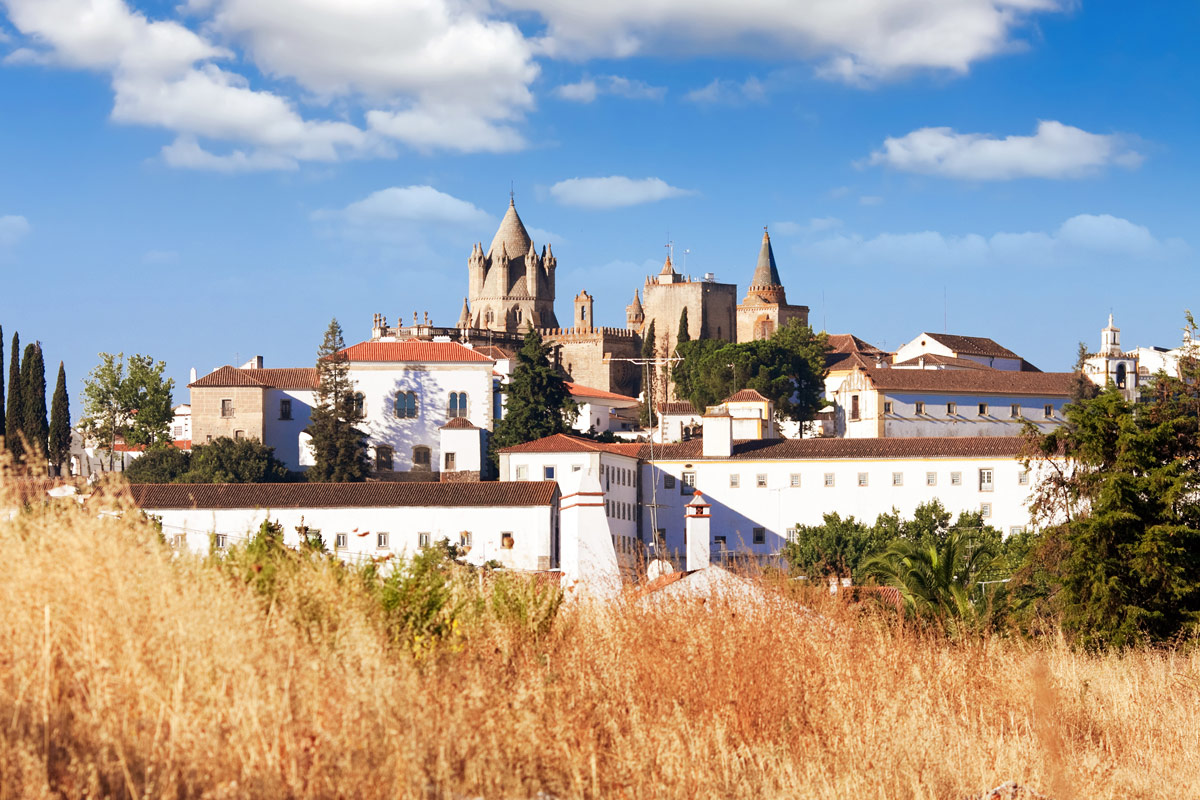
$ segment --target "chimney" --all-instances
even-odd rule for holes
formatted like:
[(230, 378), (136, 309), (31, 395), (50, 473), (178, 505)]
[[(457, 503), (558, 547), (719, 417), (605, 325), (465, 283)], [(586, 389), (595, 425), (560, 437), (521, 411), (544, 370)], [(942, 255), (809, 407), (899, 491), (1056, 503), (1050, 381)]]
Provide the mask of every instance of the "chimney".
[(706, 458), (729, 458), (732, 453), (732, 419), (726, 409), (720, 406), (709, 407), (703, 418), (702, 442), (702, 455)]
[(685, 541), (686, 557), (685, 570), (689, 572), (710, 567), (710, 553), (711, 505), (705, 501), (701, 493), (696, 491), (692, 500), (685, 509)]
[(919, 369), (925, 369), (925, 359), (924, 355), (920, 355), (918, 362)]
[(189, 383), (194, 383), (197, 379), (197, 371), (195, 367), (191, 367), (189, 377)]
[(264, 362), (263, 356), (259, 355), (256, 355), (240, 367), (243, 369), (262, 369)]

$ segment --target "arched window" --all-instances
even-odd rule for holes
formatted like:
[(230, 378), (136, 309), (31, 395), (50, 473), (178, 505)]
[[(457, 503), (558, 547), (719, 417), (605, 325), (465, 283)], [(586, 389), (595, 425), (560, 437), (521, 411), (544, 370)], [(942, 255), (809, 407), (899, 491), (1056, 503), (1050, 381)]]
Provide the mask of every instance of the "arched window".
[(394, 413), (397, 418), (416, 418), (418, 415), (418, 407), (416, 394), (412, 391), (406, 392), (398, 392), (395, 399), (394, 406)]
[(363, 417), (365, 412), (365, 398), (364, 394), (360, 392), (356, 392), (353, 397), (353, 412), (358, 417)]
[(413, 465), (414, 470), (426, 471), (430, 469), (431, 463), (431, 450), (428, 446), (418, 445), (413, 448)]
[(1116, 369), (1116, 384), (1118, 388), (1126, 388), (1127, 370), (1125, 363), (1120, 363)]
[(452, 419), (467, 416), (467, 393), (463, 392), (451, 392), (449, 396), (448, 414), (448, 418)]
[(492, 311), (488, 310), (485, 316), (485, 323), (490, 326), (494, 320), (494, 315)]

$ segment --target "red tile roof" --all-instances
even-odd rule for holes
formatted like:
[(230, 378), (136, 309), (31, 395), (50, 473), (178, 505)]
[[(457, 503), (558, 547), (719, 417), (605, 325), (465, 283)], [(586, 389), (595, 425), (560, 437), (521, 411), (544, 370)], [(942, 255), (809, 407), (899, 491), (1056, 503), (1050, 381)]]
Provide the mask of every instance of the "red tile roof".
[(618, 401), (636, 405), (639, 401), (635, 398), (571, 382), (565, 382), (568, 389), (573, 397), (592, 398), (604, 399)]
[(951, 369), (932, 370), (883, 368), (862, 370), (872, 384), (878, 391), (895, 392), (996, 394), (1015, 396), (1051, 397), (1069, 397), (1073, 394), (1076, 377), (1074, 372), (1050, 373), (997, 370)]
[(826, 334), (831, 353), (862, 353), (873, 354), (886, 352), (879, 348), (851, 334)]
[(885, 359), (888, 354), (867, 354), (853, 352), (849, 353), (830, 353), (826, 355), (825, 364), (828, 372), (843, 371), (850, 371), (856, 367), (873, 368), (879, 363), (878, 359)]
[(1020, 356), (989, 338), (944, 334), (936, 334), (925, 332), (923, 336), (943, 344), (958, 355), (972, 355), (990, 357), (999, 357), (1019, 360)]
[(895, 368), (921, 368), (921, 360), (923, 357), (925, 365), (939, 365), (953, 368), (974, 369), (995, 369), (992, 367), (970, 359), (946, 356), (938, 354), (929, 353), (900, 362), (892, 363)]
[(518, 482), (475, 482), (465, 483), (413, 482), (216, 484), (131, 484), (127, 489), (136, 506), (147, 509), (207, 509), (401, 507), (530, 507), (551, 505), (557, 492), (556, 481), (522, 481)]
[(457, 417), (450, 420), (446, 425), (442, 426), (442, 429), (471, 429), (478, 430), (478, 427), (473, 424), (465, 417)]
[(664, 402), (656, 404), (656, 410), (659, 414), (670, 415), (699, 415), (690, 402), (684, 401), (675, 401), (673, 402)]
[(744, 389), (735, 393), (723, 401), (724, 403), (733, 402), (764, 402), (768, 399), (754, 389)]
[(203, 377), (189, 384), (189, 388), (198, 387), (250, 387), (315, 390), (319, 387), (319, 376), (316, 368), (264, 368), (260, 369), (238, 368), (226, 365)]
[(476, 345), (474, 348), (476, 352), (494, 360), (498, 360), (511, 359), (515, 357), (515, 352), (497, 345)]
[[(124, 443), (114, 443), (113, 448), (113, 452), (141, 452), (146, 449), (146, 445), (128, 445)], [(174, 448), (182, 450), (192, 450), (192, 440), (174, 440), (171, 444)]]
[(342, 351), (351, 362), (469, 362), (492, 363), (493, 359), (475, 350), (454, 342), (432, 342), (416, 340), (394, 342), (372, 341), (362, 342), (348, 347)]
[(556, 434), (534, 441), (517, 445), (501, 450), (502, 453), (565, 453), (588, 452), (605, 452), (637, 458), (643, 445), (638, 443), (608, 443), (566, 434)]

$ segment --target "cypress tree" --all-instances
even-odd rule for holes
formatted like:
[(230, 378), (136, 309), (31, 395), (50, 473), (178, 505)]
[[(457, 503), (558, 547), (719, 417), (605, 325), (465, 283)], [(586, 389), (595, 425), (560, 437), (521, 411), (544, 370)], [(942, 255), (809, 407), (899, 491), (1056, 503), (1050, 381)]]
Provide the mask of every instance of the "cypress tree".
[(691, 340), (689, 328), (688, 311), (685, 306), (681, 313), (677, 338), (677, 343), (684, 343)]
[(493, 455), (500, 449), (555, 434), (569, 432), (577, 414), (576, 404), (572, 401), (565, 381), (549, 362), (550, 350), (535, 329), (527, 332), (509, 383), (501, 388), (506, 397), (504, 416), (495, 426), (492, 442)]
[(56, 474), (62, 475), (62, 466), (67, 460), (69, 456), (71, 440), (69, 397), (67, 390), (64, 364), (61, 360), (52, 401), (48, 441), (48, 456)]
[(334, 318), (328, 327), (315, 364), (319, 375), (319, 386), (308, 426), (315, 463), (307, 472), (308, 481), (362, 481), (368, 472), (365, 435), (354, 425), (364, 418), (361, 409), (355, 401), (354, 382), (350, 377), (348, 360), (343, 351), (345, 347), (341, 326)]
[(657, 373), (657, 365), (652, 362), (656, 355), (656, 333), (655, 322), (653, 319), (644, 333), (641, 352), (641, 359), (651, 361), (643, 365), (642, 384), (643, 400), (639, 415), (642, 426), (647, 427), (654, 425), (656, 421), (653, 406), (653, 388)]
[(22, 429), (30, 455), (39, 455), (44, 458), (47, 452), (48, 429), (44, 364), (41, 347), (39, 343), (30, 343), (25, 350), (20, 370), (22, 386), (23, 424)]
[(19, 334), (14, 332), (12, 339), (8, 385), (8, 393), (6, 412), (6, 444), (9, 450), (15, 458), (19, 459), (23, 452), (21, 437), (24, 418), (20, 364)]

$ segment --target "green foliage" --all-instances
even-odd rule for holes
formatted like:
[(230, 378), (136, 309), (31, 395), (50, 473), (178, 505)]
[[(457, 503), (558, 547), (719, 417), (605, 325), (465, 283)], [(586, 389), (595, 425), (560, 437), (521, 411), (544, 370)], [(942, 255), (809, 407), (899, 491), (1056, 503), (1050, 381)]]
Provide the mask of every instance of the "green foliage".
[(40, 343), (30, 343), (26, 347), (21, 366), (21, 388), (23, 411), (22, 433), (27, 454), (45, 456), (48, 442), (48, 429), (44, 362)]
[(410, 560), (400, 565), (382, 580), (378, 589), (379, 600), (384, 616), (385, 628), (393, 641), (404, 644), (420, 655), (447, 641), (461, 636), (463, 618), (472, 612), (472, 598), (466, 589), (465, 576), (444, 547), (432, 547), (423, 549)]
[(822, 525), (816, 526), (800, 526), (784, 547), (783, 555), (794, 571), (810, 578), (832, 575), (852, 577), (856, 583), (862, 582), (867, 576), (864, 566), (869, 558), (885, 546), (888, 539), (880, 536), (878, 530), (851, 517), (843, 518), (837, 513), (824, 514)]
[(64, 473), (63, 466), (69, 457), (71, 440), (69, 397), (66, 385), (65, 367), (61, 360), (52, 400), (49, 425), (47, 455), (57, 474)]
[(133, 355), (128, 360), (126, 376), (120, 387), (120, 400), (126, 413), (124, 436), (127, 444), (148, 446), (157, 443), (171, 441), (170, 426), (174, 416), (172, 392), (175, 379), (164, 377), (166, 365), (163, 361), (154, 361), (152, 357), (144, 355)]
[(677, 336), (677, 342), (680, 343), (691, 341), (688, 314), (688, 309), (685, 307), (681, 312)]
[(232, 439), (228, 437), (218, 437), (209, 443), (195, 447), (192, 452), (188, 471), (175, 480), (182, 483), (248, 483), (283, 482), (289, 479), (289, 472), (273, 455), (274, 449), (264, 445), (255, 438)]
[(168, 483), (180, 481), (190, 468), (191, 464), (190, 454), (173, 446), (160, 444), (149, 448), (139, 457), (133, 460), (125, 469), (124, 476), (131, 483)]
[(307, 471), (307, 480), (343, 482), (364, 480), (369, 470), (364, 433), (356, 427), (363, 418), (354, 401), (355, 385), (349, 374), (349, 363), (344, 351), (345, 345), (341, 327), (336, 319), (331, 319), (318, 352), (316, 365), (320, 381), (308, 427), (315, 463)]
[(517, 353), (517, 362), (509, 382), (501, 389), (506, 399), (503, 419), (496, 423), (491, 441), (492, 457), (501, 449), (555, 434), (569, 432), (578, 412), (563, 378), (550, 364), (550, 351), (536, 330), (530, 329), (525, 335), (523, 346)]
[(11, 345), (8, 387), (9, 392), (7, 400), (6, 417), (6, 447), (14, 457), (19, 459), (24, 451), (21, 433), (23, 429), (24, 419), (22, 384), (20, 366), (20, 349), (19, 334), (14, 332)]
[[(639, 412), (639, 421), (643, 428), (654, 426), (657, 422), (654, 406), (653, 384), (658, 368), (652, 363), (642, 365), (642, 393), (643, 397)], [(655, 322), (652, 320), (643, 335), (641, 351), (641, 358), (645, 360), (655, 359), (656, 355), (656, 333)]]
[(824, 360), (828, 347), (826, 334), (814, 334), (811, 329), (794, 319), (768, 339), (740, 343), (700, 340), (682, 343), (677, 352), (685, 361), (676, 365), (672, 373), (677, 395), (690, 401), (694, 408), (701, 409), (718, 403), (743, 388), (754, 389), (773, 401), (778, 417), (800, 421), (810, 420), (824, 404)]
[(519, 633), (538, 638), (548, 634), (565, 599), (559, 584), (540, 580), (535, 576), (520, 575), (502, 571), (494, 576), (491, 587), (490, 610), (496, 622)]

